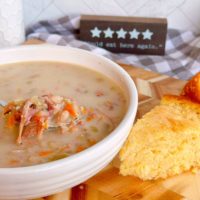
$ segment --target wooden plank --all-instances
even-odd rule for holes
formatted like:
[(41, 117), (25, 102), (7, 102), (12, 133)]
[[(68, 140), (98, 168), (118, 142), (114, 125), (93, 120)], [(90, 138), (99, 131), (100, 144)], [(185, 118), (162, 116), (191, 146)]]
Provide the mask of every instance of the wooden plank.
[(40, 44), (44, 44), (44, 41), (43, 41), (36, 39), (30, 39), (26, 41), (25, 40), (24, 45), (32, 45), (35, 44), (33, 45)]
[(146, 200), (155, 199), (170, 200), (174, 200), (183, 199), (183, 196), (180, 195), (155, 183), (152, 181), (142, 181), (137, 178), (128, 176), (124, 177), (120, 176), (118, 170), (115, 168), (113, 168), (97, 175), (93, 178), (87, 181), (83, 184), (76, 187), (76, 192), (77, 198), (71, 199), (76, 200), (114, 200), (137, 199)]
[(168, 94), (172, 94), (179, 95), (181, 91), (186, 82), (187, 81), (180, 80), (166, 76), (167, 75), (161, 75), (157, 73), (145, 70), (141, 68), (136, 67), (122, 64), (120, 64), (129, 74), (134, 81), (138, 90), (138, 93), (144, 95), (151, 97), (155, 99), (160, 99), (163, 95)]
[(48, 197), (47, 196), (45, 200), (70, 200), (71, 198), (71, 189), (68, 189), (64, 191), (54, 195)]

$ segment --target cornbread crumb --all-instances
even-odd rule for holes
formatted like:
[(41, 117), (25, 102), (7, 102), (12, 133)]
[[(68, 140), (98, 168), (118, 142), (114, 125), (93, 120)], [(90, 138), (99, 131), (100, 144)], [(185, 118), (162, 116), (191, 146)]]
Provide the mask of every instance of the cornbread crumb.
[(192, 168), (191, 171), (193, 174), (197, 174), (198, 170), (198, 168)]
[(133, 175), (145, 180), (151, 180), (161, 178), (165, 178), (190, 170), (200, 167), (200, 105), (183, 96), (177, 96), (169, 95), (162, 98), (161, 104), (157, 106), (148, 113), (144, 115), (142, 119), (138, 120), (134, 126), (126, 142), (120, 152), (120, 158), (121, 162), (120, 167), (120, 173), (123, 175)]

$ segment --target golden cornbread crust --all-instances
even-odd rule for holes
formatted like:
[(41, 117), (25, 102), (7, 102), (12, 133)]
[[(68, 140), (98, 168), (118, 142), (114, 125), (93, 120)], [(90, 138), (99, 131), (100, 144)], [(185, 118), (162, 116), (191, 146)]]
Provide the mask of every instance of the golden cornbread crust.
[(192, 78), (185, 86), (183, 90), (181, 95), (185, 96), (191, 99), (192, 100), (200, 103), (200, 72), (198, 73), (193, 77)]
[(171, 104), (177, 105), (175, 104), (180, 104), (184, 106), (186, 107), (184, 108), (190, 109), (197, 110), (195, 111), (200, 112), (200, 103), (196, 102), (197, 101), (193, 101), (188, 97), (184, 96), (168, 95), (164, 95), (161, 100), (161, 104), (167, 105), (168, 104), (172, 105)]
[(121, 162), (120, 167), (120, 173), (123, 175), (133, 175), (145, 180), (151, 180), (161, 178), (165, 178), (187, 171), (191, 169), (200, 167), (200, 104), (192, 101), (190, 97), (182, 96), (167, 95), (162, 98), (160, 105), (158, 105), (136, 122), (128, 138), (120, 152), (120, 158)]

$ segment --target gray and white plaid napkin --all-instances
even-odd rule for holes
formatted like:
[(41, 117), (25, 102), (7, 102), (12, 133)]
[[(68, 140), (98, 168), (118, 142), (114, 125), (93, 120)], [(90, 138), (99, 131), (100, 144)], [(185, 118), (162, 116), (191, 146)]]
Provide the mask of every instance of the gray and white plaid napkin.
[(200, 71), (200, 35), (195, 34), (190, 31), (181, 31), (173, 29), (169, 29), (168, 32), (166, 44), (166, 53), (164, 56), (146, 55), (142, 55), (126, 54), (118, 53), (118, 54), (109, 52), (109, 51), (77, 39), (78, 38), (79, 28), (80, 16), (67, 16), (62, 18), (55, 20), (42, 21), (34, 25), (27, 30), (27, 38), (35, 38), (46, 41), (46, 42), (59, 45), (75, 47), (91, 51), (97, 54), (102, 55), (116, 62), (118, 62), (133, 65), (157, 72), (161, 73), (178, 78), (187, 80), (188, 79), (195, 74)]

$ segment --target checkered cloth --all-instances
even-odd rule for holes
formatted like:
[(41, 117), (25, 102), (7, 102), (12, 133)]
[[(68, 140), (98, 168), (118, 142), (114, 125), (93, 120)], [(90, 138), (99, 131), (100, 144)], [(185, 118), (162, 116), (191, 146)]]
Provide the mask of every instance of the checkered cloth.
[(97, 54), (102, 55), (116, 62), (128, 64), (133, 65), (157, 72), (165, 74), (174, 77), (187, 80), (188, 79), (195, 74), (200, 71), (200, 35), (195, 34), (190, 31), (181, 31), (173, 29), (168, 30), (166, 45), (166, 53), (164, 56), (146, 55), (140, 55), (117, 53), (112, 53), (102, 48), (95, 46), (83, 41), (78, 40), (80, 16), (68, 16), (55, 20), (42, 21), (34, 25), (27, 30), (27, 38), (36, 38), (54, 44), (75, 47), (91, 51)]

